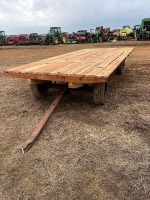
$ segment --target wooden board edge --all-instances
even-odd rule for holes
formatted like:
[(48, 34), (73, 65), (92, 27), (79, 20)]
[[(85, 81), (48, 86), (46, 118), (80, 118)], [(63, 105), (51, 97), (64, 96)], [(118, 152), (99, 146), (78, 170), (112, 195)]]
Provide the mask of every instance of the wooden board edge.
[(82, 83), (86, 84), (91, 83), (96, 83), (107, 82), (107, 78), (103, 77), (105, 78), (99, 77), (101, 78), (97, 77), (84, 77), (68, 76), (51, 75), (47, 75), (31, 74), (14, 73), (12, 72), (5, 72), (5, 74), (11, 76), (11, 77), (27, 79), (41, 80), (48, 81), (59, 81), (63, 82)]

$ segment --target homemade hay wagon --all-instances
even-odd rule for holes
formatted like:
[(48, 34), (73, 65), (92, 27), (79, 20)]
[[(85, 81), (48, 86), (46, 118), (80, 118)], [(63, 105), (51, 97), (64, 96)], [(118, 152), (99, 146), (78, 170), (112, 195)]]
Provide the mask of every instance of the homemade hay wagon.
[(93, 100), (95, 104), (104, 104), (106, 98), (107, 86), (108, 78), (112, 73), (121, 74), (125, 64), (125, 60), (129, 54), (133, 51), (133, 48), (128, 48), (105, 48), (85, 49), (73, 52), (58, 56), (42, 60), (28, 64), (6, 70), (5, 73), (9, 75), (18, 78), (30, 79), (29, 83), (33, 94), (36, 97), (40, 97), (44, 96), (47, 92), (49, 87), (51, 87), (57, 84), (68, 84), (68, 88), (77, 88), (82, 86), (86, 84), (87, 85), (93, 86)]
[(63, 85), (62, 89), (48, 109), (34, 131), (26, 142), (21, 145), (22, 152), (29, 149), (33, 144), (41, 132), (44, 126), (62, 97), (67, 88), (78, 88), (84, 85), (89, 85), (93, 87), (93, 100), (95, 104), (104, 104), (106, 96), (108, 78), (112, 73), (121, 74), (124, 66), (126, 57), (133, 51), (133, 48), (104, 48), (102, 49), (85, 49), (78, 51), (54, 57), (28, 64), (6, 70), (5, 73), (13, 77), (29, 79), (29, 83), (33, 94), (36, 97), (40, 97), (45, 95), (50, 87)]

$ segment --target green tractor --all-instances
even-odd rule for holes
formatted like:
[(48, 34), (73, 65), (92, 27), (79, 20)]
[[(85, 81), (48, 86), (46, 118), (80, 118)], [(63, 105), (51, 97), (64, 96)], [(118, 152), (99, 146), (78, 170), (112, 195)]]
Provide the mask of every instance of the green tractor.
[(141, 26), (139, 25), (135, 25), (133, 29), (134, 34), (134, 38), (137, 38), (140, 33), (140, 30)]
[(43, 42), (41, 36), (37, 33), (31, 33), (29, 36), (29, 43), (30, 45), (43, 44)]
[(62, 27), (51, 27), (49, 32), (46, 37), (45, 42), (46, 45), (52, 44), (56, 45), (62, 43), (66, 43), (67, 38), (66, 37), (65, 33), (62, 33), (61, 28)]
[(137, 30), (136, 31), (137, 40), (150, 40), (150, 18), (146, 18), (142, 20), (140, 28)]
[(90, 29), (91, 39), (92, 37), (92, 42), (102, 42), (101, 32), (98, 30)]
[(4, 45), (5, 44), (6, 34), (5, 36), (5, 31), (0, 31), (0, 45)]
[(103, 28), (103, 26), (99, 26), (98, 28), (97, 26), (94, 32), (93, 29), (90, 29), (90, 32), (92, 36), (92, 41), (95, 42), (104, 42), (108, 41), (108, 34), (110, 30), (110, 28)]

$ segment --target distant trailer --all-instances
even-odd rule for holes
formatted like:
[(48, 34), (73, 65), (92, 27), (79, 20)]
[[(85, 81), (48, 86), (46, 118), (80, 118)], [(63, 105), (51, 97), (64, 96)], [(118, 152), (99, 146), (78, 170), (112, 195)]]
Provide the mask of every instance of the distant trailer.
[(86, 84), (93, 87), (93, 100), (95, 104), (104, 104), (106, 99), (107, 85), (108, 79), (112, 73), (121, 74), (125, 64), (125, 60), (129, 54), (133, 51), (134, 48), (129, 48), (125, 47), (123, 48), (103, 48), (85, 49), (65, 54), (59, 56), (53, 57), (17, 67), (6, 70), (5, 73), (9, 75), (14, 77), (19, 78), (29, 79), (31, 89), (34, 96), (39, 97), (44, 95), (48, 91), (48, 87), (53, 85), (60, 84), (68, 84), (68, 88), (77, 88), (82, 86)]

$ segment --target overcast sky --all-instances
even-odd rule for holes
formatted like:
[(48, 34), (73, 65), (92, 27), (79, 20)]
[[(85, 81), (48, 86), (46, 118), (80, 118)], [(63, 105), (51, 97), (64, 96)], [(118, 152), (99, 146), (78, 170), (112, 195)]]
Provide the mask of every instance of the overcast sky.
[(37, 0), (0, 0), (0, 30), (4, 30), (8, 34), (30, 33), (34, 32), (43, 33), (47, 33), (50, 26), (61, 26), (63, 31), (71, 32), (75, 32), (80, 29), (87, 29), (94, 28), (97, 26), (101, 26), (115, 28), (120, 28), (124, 25), (130, 25), (132, 26), (140, 23), (143, 18), (150, 17), (150, 0), (100, 0)]

